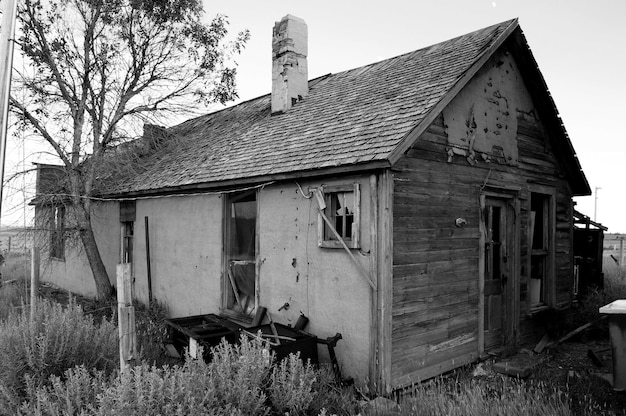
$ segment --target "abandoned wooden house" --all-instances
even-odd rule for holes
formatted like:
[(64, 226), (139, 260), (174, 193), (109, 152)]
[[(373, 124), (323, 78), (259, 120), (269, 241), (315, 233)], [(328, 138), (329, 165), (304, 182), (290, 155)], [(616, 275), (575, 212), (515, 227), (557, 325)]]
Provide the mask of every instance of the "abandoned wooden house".
[[(335, 349), (344, 373), (387, 390), (431, 377), (476, 360), (491, 350), (532, 340), (541, 328), (532, 316), (548, 308), (567, 309), (574, 298), (573, 223), (573, 196), (590, 194), (590, 189), (548, 89), (516, 19), (370, 65), (307, 80), (306, 23), (288, 15), (274, 26), (272, 93), (164, 129), (146, 128), (146, 136), (162, 135), (162, 143), (141, 170), (119, 181), (116, 189), (101, 195), (93, 220), (102, 257), (113, 281), (117, 262), (132, 262), (136, 297), (145, 302), (150, 295), (167, 305), (173, 318), (214, 312), (246, 324), (259, 306), (267, 307), (276, 322), (293, 325), (302, 313), (311, 319), (307, 330), (321, 338), (341, 333), (344, 337)], [(38, 205), (37, 216), (51, 222), (49, 239), (56, 239), (42, 267), (42, 279), (83, 294), (96, 293), (85, 255), (62, 241), (63, 207)], [(41, 166), (41, 176), (51, 169)]]

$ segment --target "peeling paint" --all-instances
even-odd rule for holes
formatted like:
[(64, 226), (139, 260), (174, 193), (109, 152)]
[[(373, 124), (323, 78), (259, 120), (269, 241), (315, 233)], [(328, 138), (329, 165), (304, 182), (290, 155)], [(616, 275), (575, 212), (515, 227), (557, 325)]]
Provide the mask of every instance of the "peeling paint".
[(517, 113), (534, 113), (532, 102), (513, 57), (506, 53), (500, 53), (488, 63), (443, 111), (444, 125), (448, 138), (448, 162), (452, 162), (455, 156), (463, 156), (469, 165), (476, 165), (478, 161), (488, 161), (494, 163), (504, 163), (516, 166), (518, 162), (517, 129)]

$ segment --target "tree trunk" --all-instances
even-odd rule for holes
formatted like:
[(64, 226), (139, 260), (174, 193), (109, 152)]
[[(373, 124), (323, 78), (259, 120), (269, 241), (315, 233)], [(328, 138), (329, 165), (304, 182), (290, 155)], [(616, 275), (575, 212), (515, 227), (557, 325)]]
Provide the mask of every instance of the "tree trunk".
[(113, 299), (112, 292), (112, 288), (109, 277), (101, 257), (94, 235), (89, 213), (84, 211), (85, 207), (82, 206), (78, 208), (79, 234), (88, 260), (96, 286), (97, 294), (97, 298), (103, 300), (109, 300)]

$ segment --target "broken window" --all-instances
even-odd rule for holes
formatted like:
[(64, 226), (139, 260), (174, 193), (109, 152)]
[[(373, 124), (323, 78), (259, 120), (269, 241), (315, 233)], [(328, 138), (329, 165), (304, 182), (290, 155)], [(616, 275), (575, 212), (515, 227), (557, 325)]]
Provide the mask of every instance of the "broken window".
[(256, 258), (257, 252), (256, 248), (257, 224), (257, 198), (256, 191), (243, 192), (226, 196), (225, 247), (225, 309), (247, 315), (252, 315), (256, 309), (256, 294), (258, 290), (258, 282), (256, 276)]
[(65, 207), (61, 206), (51, 206), (50, 227), (50, 257), (61, 260), (64, 260), (65, 237)]
[(327, 186), (323, 187), (324, 200), (326, 205), (324, 212), (330, 223), (326, 222), (320, 215), (319, 245), (322, 247), (335, 248), (339, 248), (343, 247), (339, 240), (340, 237), (349, 248), (359, 248), (359, 217), (360, 211), (359, 207), (360, 197), (358, 184), (349, 184), (351, 185)]
[(530, 255), (530, 299), (531, 307), (535, 307), (547, 305), (549, 300), (549, 290), (551, 283), (551, 270), (550, 266), (551, 252), (551, 231), (552, 223), (550, 213), (550, 195), (548, 195), (531, 192), (529, 227), (529, 243), (531, 246)]

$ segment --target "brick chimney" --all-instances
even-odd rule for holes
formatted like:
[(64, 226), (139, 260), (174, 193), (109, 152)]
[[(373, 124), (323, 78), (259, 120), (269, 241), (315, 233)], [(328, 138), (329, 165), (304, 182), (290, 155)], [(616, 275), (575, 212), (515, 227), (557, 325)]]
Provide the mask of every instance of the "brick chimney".
[(307, 26), (304, 20), (291, 15), (287, 15), (274, 24), (272, 44), (272, 85), (271, 108), (272, 114), (284, 112), (291, 108), (297, 101), (301, 100), (308, 94), (307, 45)]

